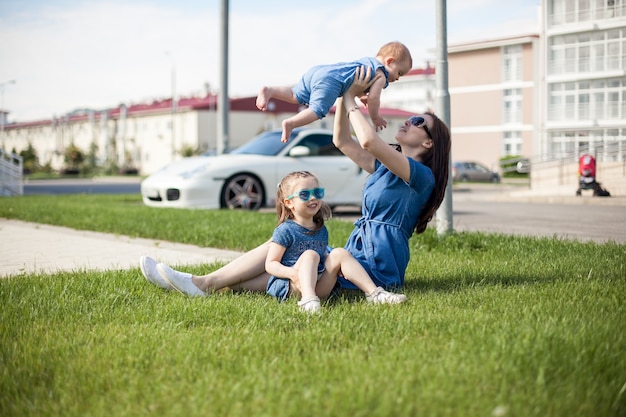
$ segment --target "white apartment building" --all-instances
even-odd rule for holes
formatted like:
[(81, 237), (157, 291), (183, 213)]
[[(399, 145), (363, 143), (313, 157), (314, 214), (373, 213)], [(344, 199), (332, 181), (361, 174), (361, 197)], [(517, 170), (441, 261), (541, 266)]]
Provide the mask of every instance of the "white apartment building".
[(534, 149), (535, 159), (533, 169), (537, 174), (531, 176), (531, 186), (536, 189), (567, 190), (573, 189), (578, 180), (578, 158), (583, 154), (591, 154), (596, 157), (597, 167), (596, 178), (614, 195), (624, 195), (626, 191), (626, 0), (543, 0), (542, 5), (542, 80), (540, 141)]
[(543, 28), (545, 90), (543, 127), (544, 135), (541, 145), (535, 152), (552, 157), (579, 151), (586, 152), (601, 147), (606, 151), (626, 148), (626, 0), (547, 0), (542, 2)]

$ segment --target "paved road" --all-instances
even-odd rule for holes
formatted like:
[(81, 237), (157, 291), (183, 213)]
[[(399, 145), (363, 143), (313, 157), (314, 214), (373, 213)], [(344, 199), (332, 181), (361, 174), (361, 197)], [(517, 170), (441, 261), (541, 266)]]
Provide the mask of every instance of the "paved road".
[(626, 243), (626, 206), (601, 206), (580, 204), (496, 202), (464, 201), (453, 202), (453, 221), (454, 229), (460, 231), (476, 231), (522, 235), (568, 238), (586, 241)]
[(112, 179), (73, 179), (51, 180), (36, 180), (26, 181), (23, 185), (24, 195), (49, 195), (72, 194), (140, 194), (140, 180), (136, 177), (120, 177)]
[[(626, 196), (619, 196), (604, 198), (588, 195), (575, 198), (574, 194), (545, 196), (534, 195), (519, 186), (471, 184), (457, 187), (453, 192), (452, 213), (453, 227), (455, 231), (478, 231), (488, 233), (499, 233), (526, 236), (555, 237), (602, 243), (611, 241), (622, 244), (626, 244)], [(358, 217), (358, 212), (353, 209), (341, 207), (340, 211), (342, 219), (353, 220)]]
[(521, 235), (555, 237), (585, 241), (626, 243), (626, 196), (597, 197), (587, 194), (581, 197), (576, 197), (573, 192), (566, 195), (535, 195), (525, 188), (501, 186), (493, 188), (476, 186), (460, 189), (453, 193), (453, 222), (455, 230), (466, 231), (477, 231)]

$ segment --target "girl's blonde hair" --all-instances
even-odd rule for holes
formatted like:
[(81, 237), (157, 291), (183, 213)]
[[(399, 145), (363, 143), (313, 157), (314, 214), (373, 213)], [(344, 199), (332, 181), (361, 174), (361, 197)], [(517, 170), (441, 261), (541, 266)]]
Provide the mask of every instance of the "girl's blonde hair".
[[(295, 185), (299, 179), (308, 178), (314, 178), (319, 183), (316, 176), (307, 171), (296, 171), (285, 176), (278, 185), (276, 200), (276, 210), (279, 225), (288, 219), (292, 219), (294, 217), (292, 212), (284, 203), (285, 199), (291, 194), (295, 192)], [(314, 232), (322, 228), (324, 224), (324, 221), (330, 219), (332, 214), (331, 208), (323, 201), (321, 201), (320, 209), (313, 217), (315, 228)]]

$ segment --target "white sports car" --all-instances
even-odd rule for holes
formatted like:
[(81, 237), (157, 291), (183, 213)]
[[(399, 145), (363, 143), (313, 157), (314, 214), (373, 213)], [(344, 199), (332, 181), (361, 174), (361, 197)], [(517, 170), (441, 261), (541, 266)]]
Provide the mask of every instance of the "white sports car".
[(310, 171), (318, 177), (321, 186), (326, 189), (324, 201), (332, 207), (343, 205), (361, 205), (362, 189), (368, 174), (340, 152), (332, 143), (332, 131), (319, 129), (294, 129), (288, 144), (280, 141), (281, 131), (277, 130), (262, 133), (235, 150), (221, 155), (189, 157), (170, 164), (149, 176), (141, 182), (141, 192), (144, 203), (149, 206), (160, 207), (216, 209), (225, 208), (257, 210), (263, 207), (275, 205), (277, 186), (280, 180), (287, 174), (294, 171)]

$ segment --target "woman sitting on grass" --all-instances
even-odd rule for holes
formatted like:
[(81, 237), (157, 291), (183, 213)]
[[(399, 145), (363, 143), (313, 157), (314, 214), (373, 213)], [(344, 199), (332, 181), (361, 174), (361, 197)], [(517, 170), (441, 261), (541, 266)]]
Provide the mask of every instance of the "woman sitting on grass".
[[(370, 70), (357, 69), (353, 84), (338, 102), (334, 130), (334, 144), (347, 156), (363, 169), (371, 174), (364, 187), (361, 218), (357, 221), (345, 247), (362, 265), (376, 285), (387, 290), (392, 290), (403, 286), (410, 255), (408, 241), (413, 233), (422, 233), (442, 202), (447, 184), (451, 142), (448, 127), (432, 113), (410, 117), (396, 134), (397, 146), (391, 146), (379, 137), (375, 129), (358, 109), (355, 99), (367, 89)], [(270, 276), (265, 269), (265, 262), (271, 245), (267, 242), (203, 277), (184, 273), (187, 284), (182, 292), (188, 295), (206, 295), (223, 288), (264, 292)], [(151, 282), (162, 287), (172, 289), (171, 285), (161, 278), (154, 259), (144, 256), (139, 260), (143, 275)], [(339, 276), (338, 285), (342, 288), (355, 288), (354, 284)], [(351, 123), (358, 141), (353, 141), (350, 130)]]

